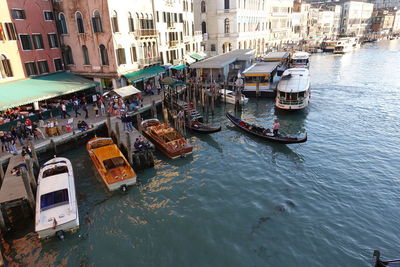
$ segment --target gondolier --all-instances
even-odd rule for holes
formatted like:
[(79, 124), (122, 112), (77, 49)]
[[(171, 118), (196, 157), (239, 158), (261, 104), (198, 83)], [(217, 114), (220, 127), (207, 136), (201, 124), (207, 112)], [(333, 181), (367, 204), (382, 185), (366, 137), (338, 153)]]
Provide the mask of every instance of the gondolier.
[(278, 120), (276, 119), (273, 124), (273, 132), (274, 136), (278, 136), (278, 133), (280, 128), (280, 124)]

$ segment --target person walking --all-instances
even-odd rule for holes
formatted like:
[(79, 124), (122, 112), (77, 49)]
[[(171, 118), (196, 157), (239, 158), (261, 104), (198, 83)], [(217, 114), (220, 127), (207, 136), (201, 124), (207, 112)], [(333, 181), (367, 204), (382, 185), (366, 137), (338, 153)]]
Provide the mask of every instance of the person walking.
[(100, 116), (102, 116), (106, 115), (106, 114), (104, 101), (101, 97), (99, 101), (100, 107)]
[(99, 110), (97, 102), (94, 102), (93, 105), (93, 109), (95, 112), (95, 116), (98, 117), (99, 115)]
[(85, 119), (89, 118), (88, 115), (87, 103), (85, 102), (83, 102), (82, 107), (82, 109), (85, 113)]
[(81, 113), (79, 111), (79, 104), (77, 100), (75, 100), (73, 104), (73, 109), (75, 113), (76, 118), (79, 116), (77, 115), (81, 116)]
[(67, 109), (65, 104), (64, 101), (61, 105), (62, 112), (64, 120), (66, 117), (66, 116), (71, 117), (69, 113), (68, 114)]
[(273, 132), (274, 136), (278, 136), (279, 132), (278, 134), (280, 128), (280, 124), (278, 120), (276, 119), (273, 124)]

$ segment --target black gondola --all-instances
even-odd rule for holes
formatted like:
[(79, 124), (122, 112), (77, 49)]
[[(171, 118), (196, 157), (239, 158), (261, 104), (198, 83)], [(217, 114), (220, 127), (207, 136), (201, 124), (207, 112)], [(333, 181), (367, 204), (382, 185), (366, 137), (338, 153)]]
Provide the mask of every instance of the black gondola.
[(214, 127), (203, 123), (197, 120), (193, 120), (195, 121), (187, 122), (185, 125), (187, 128), (197, 133), (208, 134), (209, 134), (221, 131), (221, 126), (217, 127)]
[(380, 253), (378, 250), (374, 250), (373, 257), (373, 267), (400, 267), (400, 259), (392, 260), (386, 260), (384, 261), (380, 259)]
[(265, 129), (265, 128), (249, 124), (235, 117), (229, 113), (227, 113), (226, 116), (231, 122), (244, 131), (259, 137), (263, 139), (275, 142), (286, 144), (298, 143), (302, 143), (307, 141), (307, 134), (303, 137), (302, 138), (290, 137), (286, 137), (281, 135), (275, 136), (271, 133), (270, 129)]

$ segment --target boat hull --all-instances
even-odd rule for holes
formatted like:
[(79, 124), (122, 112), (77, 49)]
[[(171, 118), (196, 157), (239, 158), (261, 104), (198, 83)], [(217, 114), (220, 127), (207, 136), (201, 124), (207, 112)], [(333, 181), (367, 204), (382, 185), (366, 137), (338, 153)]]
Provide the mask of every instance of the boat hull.
[(54, 237), (59, 231), (68, 232), (74, 232), (78, 230), (79, 228), (79, 217), (77, 213), (77, 216), (75, 220), (69, 221), (60, 225), (56, 225), (58, 226), (54, 228), (52, 227), (45, 229), (41, 230), (37, 232), (40, 239), (44, 239)]
[(246, 97), (251, 98), (261, 97), (262, 98), (274, 98), (276, 95), (276, 91), (274, 90), (271, 90), (267, 91), (259, 91), (258, 97), (256, 91), (242, 91), (242, 92)]

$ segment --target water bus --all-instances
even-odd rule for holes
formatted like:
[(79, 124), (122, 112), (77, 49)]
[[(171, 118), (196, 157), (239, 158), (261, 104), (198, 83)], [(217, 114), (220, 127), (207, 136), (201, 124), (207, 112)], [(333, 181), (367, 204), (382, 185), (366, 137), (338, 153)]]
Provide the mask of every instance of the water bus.
[(111, 138), (96, 137), (93, 138), (87, 143), (86, 148), (88, 152), (90, 157), (102, 179), (109, 191), (114, 191), (120, 189), (123, 191), (127, 191), (127, 186), (134, 185), (136, 182), (137, 175), (136, 174), (122, 153), (114, 142)]
[(275, 106), (280, 109), (289, 110), (299, 110), (308, 107), (310, 95), (309, 91), (310, 83), (310, 79), (309, 70), (305, 68), (293, 68), (285, 71), (281, 79), (278, 84), (277, 89), (277, 93), (275, 102)]
[(309, 68), (310, 61), (309, 63), (310, 54), (306, 52), (295, 52), (292, 57), (291, 59), (290, 66), (292, 68), (298, 68), (296, 67), (303, 68)]
[(187, 140), (179, 134), (180, 133), (166, 123), (162, 123), (156, 119), (148, 119), (150, 120), (145, 120), (140, 124), (143, 130), (143, 134), (161, 151), (167, 156), (172, 159), (185, 156), (192, 153), (193, 148)]
[(36, 205), (35, 230), (38, 234), (40, 238), (46, 238), (57, 235), (59, 238), (64, 239), (64, 232), (77, 230), (79, 227), (79, 218), (74, 179), (73, 169), (70, 161), (66, 158), (56, 157), (49, 161), (48, 161), (41, 167), (38, 178), (38, 183), (36, 195)]
[(337, 40), (327, 40), (323, 42), (322, 47), (323, 52), (333, 52), (338, 42)]
[(290, 53), (288, 52), (270, 52), (261, 60), (264, 62), (278, 62), (280, 63), (277, 69), (277, 75), (280, 76), (282, 75), (285, 70), (289, 67), (290, 57)]
[(247, 97), (275, 97), (275, 89), (271, 85), (273, 82), (274, 77), (277, 72), (277, 69), (280, 64), (279, 62), (259, 62), (254, 64), (247, 69), (243, 72), (244, 80), (244, 85), (243, 94)]

